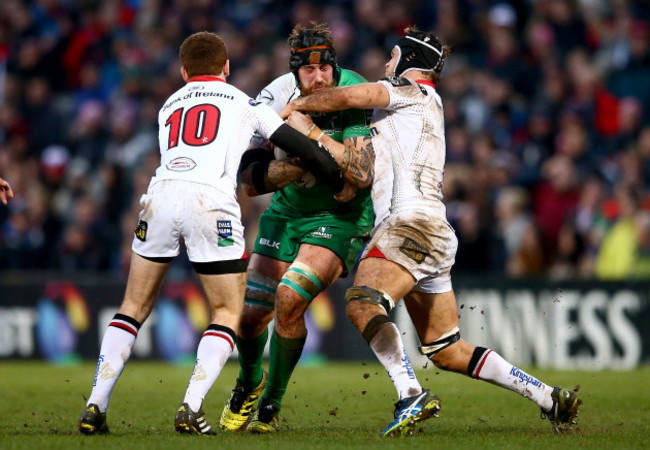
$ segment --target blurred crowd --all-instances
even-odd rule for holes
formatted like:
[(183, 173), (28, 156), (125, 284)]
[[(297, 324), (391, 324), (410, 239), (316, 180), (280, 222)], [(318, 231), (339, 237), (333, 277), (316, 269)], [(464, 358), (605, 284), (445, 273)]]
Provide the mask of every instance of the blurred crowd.
[[(484, 274), (531, 277), (622, 279), (650, 278), (650, 2), (646, 0), (401, 0), (274, 1), (270, 0), (1, 0), (0, 5), (0, 175), (10, 182), (16, 195), (6, 208), (0, 204), (0, 270), (82, 270), (123, 274), (127, 269), (140, 198), (158, 164), (157, 111), (167, 97), (182, 85), (177, 51), (184, 38), (195, 31), (212, 30), (223, 36), (228, 47), (232, 74), (228, 81), (251, 96), (288, 69), (289, 50), (285, 39), (295, 24), (318, 20), (330, 24), (340, 65), (356, 71), (372, 81), (382, 78), (392, 44), (407, 24), (433, 31), (453, 49), (438, 87), (445, 109), (447, 153), (444, 192), (450, 221), (458, 233), (459, 245), (454, 274)], [(268, 195), (252, 199), (240, 195), (250, 249), (260, 213), (268, 202)], [(180, 274), (191, 267), (182, 258), (173, 265)]]

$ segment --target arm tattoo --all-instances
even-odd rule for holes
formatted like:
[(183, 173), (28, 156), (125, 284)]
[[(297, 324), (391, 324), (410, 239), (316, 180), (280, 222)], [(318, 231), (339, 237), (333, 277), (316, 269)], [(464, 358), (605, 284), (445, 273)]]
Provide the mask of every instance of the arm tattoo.
[(256, 162), (247, 167), (240, 175), (240, 182), (247, 195), (251, 196), (255, 196), (270, 192), (274, 192), (287, 186), (292, 182), (301, 178), (307, 172), (294, 162), (290, 161), (278, 161), (274, 160), (268, 166), (264, 175), (264, 192), (259, 192), (256, 188), (253, 179), (253, 167), (257, 164), (261, 164)]
[(265, 178), (265, 186), (269, 192), (273, 192), (283, 188), (302, 177), (306, 172), (305, 170), (290, 161), (279, 161), (272, 161), (268, 168)]
[(361, 187), (366, 187), (370, 185), (374, 177), (374, 166), (375, 154), (370, 136), (360, 136), (344, 140), (345, 144), (344, 159), (342, 165), (342, 170), (352, 179), (353, 183)]

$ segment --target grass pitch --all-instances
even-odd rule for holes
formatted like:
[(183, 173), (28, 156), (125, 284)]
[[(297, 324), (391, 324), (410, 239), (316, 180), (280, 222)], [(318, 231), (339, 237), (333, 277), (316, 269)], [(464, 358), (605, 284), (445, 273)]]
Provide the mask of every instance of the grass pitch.
[[(581, 385), (580, 393), (583, 401), (576, 432), (570, 435), (553, 435), (548, 420), (540, 420), (537, 406), (520, 396), (488, 384), (431, 368), (416, 371), (421, 384), (442, 398), (441, 416), (419, 424), (415, 436), (388, 440), (378, 434), (391, 420), (395, 394), (391, 383), (380, 365), (373, 363), (330, 364), (316, 368), (298, 366), (284, 402), (280, 422), (282, 432), (267, 436), (251, 436), (240, 433), (220, 433), (215, 437), (177, 435), (173, 428), (174, 411), (183, 396), (192, 367), (179, 367), (157, 362), (130, 361), (113, 394), (108, 414), (109, 435), (86, 437), (77, 432), (77, 421), (89, 394), (95, 367), (94, 363), (87, 362), (79, 366), (59, 367), (40, 362), (5, 361), (0, 363), (0, 448), (34, 449), (69, 448), (125, 449), (132, 448), (191, 450), (204, 448), (219, 449), (345, 449), (483, 448), (596, 449), (649, 448), (650, 421), (650, 367), (643, 367), (631, 372), (560, 372), (531, 369), (531, 373), (548, 383), (569, 386)], [(237, 376), (236, 362), (229, 362), (204, 403), (207, 419), (214, 427)]]

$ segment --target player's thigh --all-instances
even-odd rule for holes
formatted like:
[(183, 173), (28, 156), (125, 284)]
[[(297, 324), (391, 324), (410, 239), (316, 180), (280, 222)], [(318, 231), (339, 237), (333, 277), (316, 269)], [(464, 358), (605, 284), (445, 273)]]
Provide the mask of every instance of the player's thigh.
[(375, 257), (365, 257), (359, 264), (354, 281), (354, 286), (367, 286), (373, 289), (380, 290), (386, 292), (393, 300), (396, 303), (414, 287), (415, 280), (408, 270), (396, 263), (383, 258)]
[(457, 302), (453, 291), (441, 293), (426, 293), (413, 291), (404, 297), (405, 303), (410, 316), (413, 322), (421, 342), (433, 342), (444, 334), (449, 332), (459, 325), (458, 316)]
[(200, 280), (206, 294), (210, 307), (213, 308), (229, 307), (233, 306), (242, 309), (244, 295), (246, 282), (246, 272), (238, 273), (208, 274), (198, 274)]
[(293, 218), (271, 208), (267, 208), (260, 217), (258, 233), (252, 253), (270, 258), (274, 260), (290, 263), (296, 258), (299, 248), (300, 236), (295, 225), (299, 219)]
[[(341, 215), (331, 214), (317, 217), (308, 217), (301, 220), (295, 225), (300, 243), (300, 250), (303, 254), (311, 247), (317, 247), (327, 250), (340, 259), (342, 271), (336, 274), (332, 281), (341, 276), (345, 276), (352, 271), (354, 267), (372, 228), (371, 224), (363, 221), (355, 214)], [(333, 266), (333, 256), (325, 261), (325, 265)]]
[(318, 294), (324, 290), (339, 277), (343, 270), (343, 263), (339, 256), (327, 248), (303, 243), (300, 247), (297, 258), (288, 268), (278, 286), (276, 298), (276, 314), (277, 326), (282, 328), (296, 321), (300, 322), (311, 302)]
[(283, 261), (258, 253), (253, 253), (250, 258), (247, 272), (250, 276), (253, 272), (258, 273), (269, 279), (279, 282), (291, 263), (289, 262)]

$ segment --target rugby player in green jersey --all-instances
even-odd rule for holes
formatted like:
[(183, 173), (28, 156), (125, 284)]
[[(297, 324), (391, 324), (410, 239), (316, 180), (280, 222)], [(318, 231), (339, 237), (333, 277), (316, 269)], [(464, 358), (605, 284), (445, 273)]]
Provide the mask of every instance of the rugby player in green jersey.
[[(339, 112), (305, 115), (290, 124), (327, 148), (337, 160), (346, 181), (344, 190), (337, 195), (328, 186), (318, 183), (302, 168), (299, 160), (290, 156), (276, 159), (267, 146), (255, 141), (242, 159), (240, 180), (249, 196), (274, 192), (270, 205), (260, 218), (259, 232), (248, 268), (244, 313), (236, 342), (239, 353), (240, 375), (221, 416), (220, 428), (235, 431), (245, 427), (250, 433), (270, 433), (278, 430), (278, 414), (292, 373), (301, 355), (307, 333), (304, 316), (312, 300), (340, 276), (346, 276), (353, 267), (373, 225), (374, 216), (370, 194), (374, 159), (365, 110), (351, 109)], [(291, 100), (328, 88), (362, 83), (367, 81), (358, 74), (338, 67), (329, 29), (325, 25), (312, 22), (309, 28), (296, 25), (288, 40), (291, 49), (290, 72), (278, 78), (261, 92), (258, 99), (279, 111)], [(269, 333), (267, 326), (275, 317), (275, 327), (271, 334), (269, 376), (262, 367), (262, 357)], [(284, 153), (276, 149), (275, 156)], [(259, 399), (257, 410), (253, 409)]]

